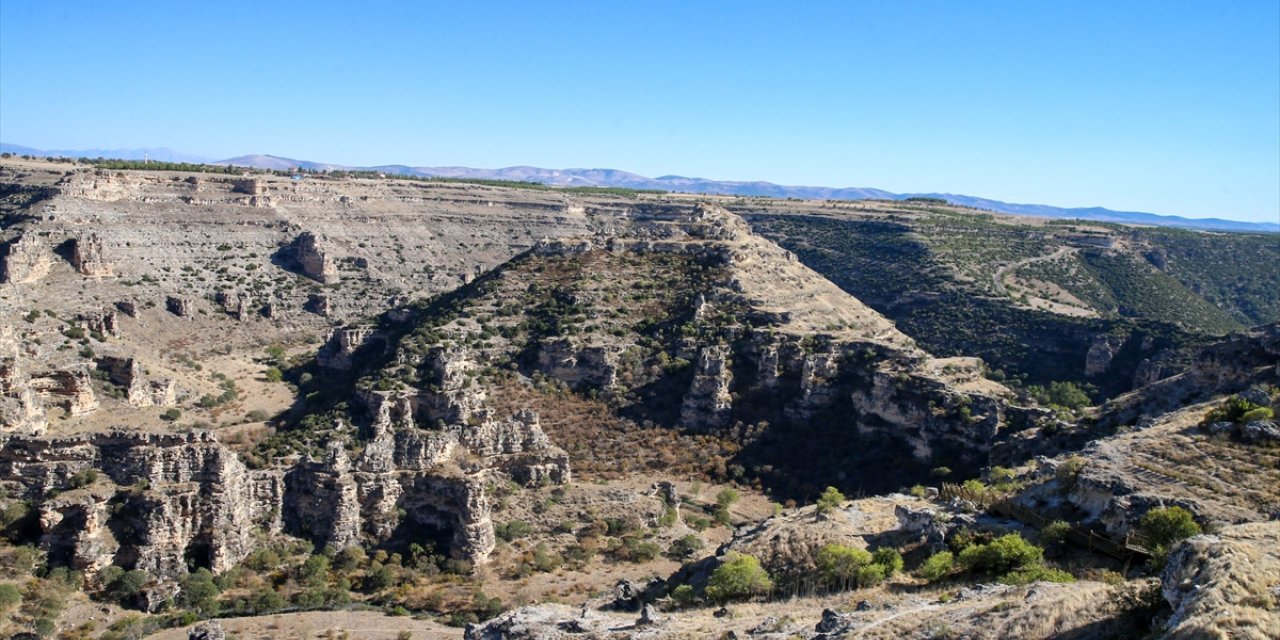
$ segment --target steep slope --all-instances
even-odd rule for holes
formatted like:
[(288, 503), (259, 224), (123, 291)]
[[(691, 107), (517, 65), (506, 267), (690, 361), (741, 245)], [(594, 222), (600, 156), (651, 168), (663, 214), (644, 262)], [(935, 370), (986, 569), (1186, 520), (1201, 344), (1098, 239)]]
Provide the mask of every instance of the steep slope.
[[(787, 252), (752, 234), (742, 221), (717, 206), (643, 208), (611, 237), (543, 243), (472, 284), (421, 309), (403, 338), (388, 329), (354, 327), (336, 333), (321, 353), (321, 363), (364, 372), (360, 381), (367, 420), (390, 407), (395, 419), (421, 428), (492, 411), (486, 398), (511, 395), (502, 388), (544, 380), (604, 402), (612, 413), (634, 422), (666, 426), (683, 432), (715, 434), (734, 443), (735, 455), (722, 462), (784, 494), (805, 495), (836, 479), (850, 489), (894, 487), (945, 462), (963, 470), (982, 464), (991, 445), (1006, 429), (1028, 427), (1040, 414), (1008, 406), (1006, 389), (981, 377), (978, 362), (964, 359), (934, 361), (884, 318), (800, 264)], [(896, 464), (902, 473), (890, 480), (874, 470)], [(471, 389), (468, 401), (450, 410), (460, 389)]]
[(880, 204), (835, 211), (749, 202), (736, 206), (760, 232), (793, 251), (807, 264), (891, 319), (933, 353), (975, 355), (1012, 378), (1039, 385), (1060, 379), (1095, 385), (1104, 399), (1161, 376), (1161, 368), (1172, 370), (1183, 348), (1206, 342), (1205, 336), (1280, 319), (1275, 307), (1280, 278), (1273, 266), (1280, 258), (1280, 245), (1268, 236), (1210, 234), (1165, 230), (1002, 221), (979, 213), (940, 209), (936, 205)]

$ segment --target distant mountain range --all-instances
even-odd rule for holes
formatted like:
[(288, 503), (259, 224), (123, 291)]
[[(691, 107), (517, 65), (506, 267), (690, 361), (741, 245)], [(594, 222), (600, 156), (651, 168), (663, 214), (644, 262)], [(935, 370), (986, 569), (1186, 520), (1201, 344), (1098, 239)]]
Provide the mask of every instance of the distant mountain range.
[(107, 149), (61, 150), (43, 150), (0, 142), (0, 152), (5, 152), (21, 155), (56, 157), (95, 158), (104, 158), (128, 160), (142, 160), (147, 159), (164, 162), (179, 162), (202, 163), (209, 162), (214, 159), (184, 153), (167, 148)]
[(137, 149), (42, 150), (0, 142), (0, 151), (23, 155), (89, 158), (149, 159), (168, 162), (197, 162), (279, 170), (302, 169), (314, 171), (347, 170), (368, 170), (394, 175), (521, 181), (573, 187), (595, 186), (725, 195), (834, 200), (903, 199), (914, 197), (928, 197), (944, 199), (952, 203), (1007, 214), (1054, 218), (1062, 218), (1223, 231), (1280, 232), (1280, 223), (1256, 223), (1213, 218), (1195, 218), (1139, 212), (1116, 211), (1100, 207), (1065, 208), (1046, 205), (1010, 203), (965, 195), (934, 193), (899, 194), (872, 188), (843, 188), (781, 185), (760, 181), (724, 181), (669, 175), (652, 178), (614, 169), (549, 169), (526, 166), (486, 169), (463, 167), (414, 167), (403, 165), (386, 165), (357, 167), (295, 159), (270, 155), (247, 155), (215, 161), (165, 148)]

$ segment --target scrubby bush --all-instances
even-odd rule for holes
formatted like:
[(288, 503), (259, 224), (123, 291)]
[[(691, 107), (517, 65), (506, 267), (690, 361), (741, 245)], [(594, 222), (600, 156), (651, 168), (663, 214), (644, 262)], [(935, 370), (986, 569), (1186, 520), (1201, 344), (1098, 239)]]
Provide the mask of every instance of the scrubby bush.
[(104, 586), (102, 596), (111, 601), (128, 605), (139, 595), (150, 580), (150, 576), (146, 571), (137, 569), (127, 571), (115, 565), (105, 568), (99, 578)]
[(670, 546), (667, 553), (668, 557), (679, 560), (688, 558), (703, 548), (704, 544), (701, 538), (694, 534), (688, 534), (673, 541)]
[(735, 600), (743, 600), (769, 592), (773, 586), (772, 580), (755, 557), (731, 551), (720, 566), (716, 568), (709, 580), (705, 590), (707, 597), (720, 604)]
[(298, 576), (299, 581), (309, 586), (316, 587), (323, 585), (326, 580), (330, 566), (330, 559), (324, 555), (312, 555), (303, 564), (299, 569)]
[(902, 556), (897, 550), (890, 547), (881, 547), (872, 553), (872, 563), (886, 567), (887, 576), (895, 575), (903, 569), (904, 563)]
[(255, 571), (263, 572), (266, 571), (271, 571), (279, 567), (281, 563), (281, 559), (278, 553), (274, 549), (268, 548), (264, 548), (253, 552), (246, 557), (244, 564)]
[(1065, 543), (1068, 535), (1071, 530), (1070, 524), (1062, 520), (1057, 520), (1045, 526), (1041, 531), (1041, 538), (1046, 546), (1059, 547)]
[(1165, 555), (1173, 544), (1201, 533), (1201, 528), (1195, 521), (1193, 514), (1185, 508), (1178, 506), (1153, 509), (1144, 514), (1139, 523), (1139, 530), (1148, 540), (1157, 556)]
[(1230, 422), (1240, 424), (1252, 421), (1270, 419), (1274, 417), (1274, 413), (1269, 407), (1265, 407), (1239, 396), (1233, 396), (1219, 406), (1207, 413), (1203, 421), (1206, 424), (1216, 422)]
[(1075, 578), (1069, 572), (1048, 567), (1042, 564), (1033, 564), (1013, 570), (999, 578), (1000, 583), (1012, 585), (1022, 585), (1037, 582), (1048, 582), (1065, 583), (1074, 582)]
[(16, 585), (5, 583), (0, 585), (0, 612), (5, 612), (19, 604), (22, 600), (21, 592)]
[(675, 587), (670, 593), (671, 598), (676, 605), (680, 607), (690, 606), (695, 601), (696, 597), (694, 588), (687, 584), (682, 584)]
[(1014, 569), (1041, 562), (1043, 558), (1043, 550), (1035, 545), (1028, 542), (1015, 532), (997, 538), (986, 544), (973, 544), (963, 549), (958, 556), (959, 564), (967, 570), (994, 573), (1005, 573)]
[(1053, 381), (1046, 387), (1035, 385), (1028, 386), (1028, 391), (1040, 404), (1052, 407), (1061, 407), (1073, 411), (1089, 406), (1092, 402), (1085, 389), (1070, 381)]
[(846, 498), (839, 490), (834, 487), (828, 486), (819, 497), (816, 504), (818, 514), (827, 514), (837, 509), (845, 502)]
[(826, 587), (832, 589), (846, 589), (859, 584), (859, 572), (863, 567), (872, 564), (872, 554), (860, 548), (837, 544), (828, 544), (821, 549), (817, 555), (816, 562), (821, 580)]
[(903, 563), (902, 557), (896, 550), (886, 547), (877, 550), (873, 553), (851, 546), (830, 543), (822, 548), (815, 559), (822, 584), (829, 589), (841, 590), (851, 588), (862, 588), (873, 586), (901, 570)]
[(1274, 411), (1268, 407), (1259, 407), (1245, 412), (1239, 417), (1239, 422), (1244, 423), (1266, 420), (1270, 420), (1274, 418)]
[(952, 572), (954, 568), (955, 562), (953, 554), (949, 551), (943, 551), (934, 554), (927, 559), (921, 566), (919, 570), (920, 576), (931, 582), (936, 581), (946, 576)]
[(219, 605), (217, 598), (221, 591), (209, 570), (203, 568), (184, 576), (180, 582), (179, 604), (184, 607), (206, 617), (217, 614), (219, 610)]
[(283, 597), (272, 588), (264, 586), (252, 596), (249, 605), (253, 612), (260, 615), (277, 611), (283, 608), (286, 603)]
[(528, 536), (532, 531), (531, 525), (524, 521), (517, 520), (495, 526), (495, 535), (502, 540), (508, 542)]

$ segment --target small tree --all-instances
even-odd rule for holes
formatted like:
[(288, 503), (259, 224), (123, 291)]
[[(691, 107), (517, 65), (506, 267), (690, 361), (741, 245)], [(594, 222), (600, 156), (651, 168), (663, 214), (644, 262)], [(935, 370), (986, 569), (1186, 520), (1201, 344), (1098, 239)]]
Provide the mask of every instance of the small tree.
[(217, 600), (220, 590), (215, 582), (212, 574), (208, 569), (200, 568), (194, 573), (190, 573), (180, 581), (180, 592), (179, 603), (184, 607), (206, 617), (217, 614), (219, 610), (219, 604)]
[(704, 544), (702, 540), (696, 535), (691, 533), (673, 541), (670, 546), (667, 553), (668, 557), (679, 560), (687, 558), (703, 548)]
[(936, 581), (950, 574), (954, 567), (954, 557), (952, 553), (948, 551), (942, 551), (931, 556), (922, 564), (919, 570), (919, 574), (926, 580), (931, 582)]
[(823, 584), (829, 588), (843, 590), (859, 584), (860, 571), (866, 566), (871, 564), (873, 560), (872, 554), (860, 548), (837, 544), (828, 544), (821, 549), (817, 555), (816, 562)]
[(1043, 549), (1028, 542), (1015, 532), (999, 537), (986, 544), (975, 544), (962, 549), (959, 558), (960, 564), (969, 570), (997, 573), (1004, 573), (1022, 567), (1040, 563), (1043, 558)]
[(1195, 521), (1193, 514), (1185, 508), (1177, 506), (1158, 508), (1147, 512), (1141, 519), (1139, 525), (1140, 532), (1147, 537), (1157, 555), (1163, 555), (1168, 552), (1172, 545), (1184, 539), (1200, 534), (1202, 529)]
[(818, 515), (824, 515), (838, 509), (847, 499), (837, 488), (828, 486), (819, 497), (816, 504)]
[(1045, 545), (1054, 549), (1058, 549), (1064, 545), (1071, 530), (1070, 524), (1062, 520), (1056, 520), (1045, 526), (1041, 531), (1041, 537)]
[(708, 598), (721, 604), (734, 600), (741, 600), (768, 593), (773, 587), (772, 580), (755, 557), (734, 552), (730, 552), (722, 563), (713, 573), (709, 580), (705, 591)]
[(309, 586), (314, 587), (322, 586), (326, 580), (330, 566), (330, 561), (328, 557), (324, 555), (312, 555), (303, 564), (299, 570), (298, 577), (300, 581)]
[(886, 567), (886, 574), (891, 576), (901, 571), (905, 565), (902, 556), (897, 550), (890, 547), (881, 547), (874, 552), (872, 559), (873, 563)]

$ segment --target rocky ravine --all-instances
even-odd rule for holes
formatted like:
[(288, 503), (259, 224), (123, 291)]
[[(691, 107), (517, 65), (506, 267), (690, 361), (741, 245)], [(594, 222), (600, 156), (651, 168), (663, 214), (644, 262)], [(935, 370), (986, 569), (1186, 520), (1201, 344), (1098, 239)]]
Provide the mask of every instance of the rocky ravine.
[[(396, 344), (385, 334), (356, 327), (334, 332), (320, 359), (337, 376), (361, 375), (348, 400), (353, 411), (324, 414), (319, 432), (302, 434), (296, 453), (251, 470), (209, 434), (153, 435), (117, 431), (66, 438), (5, 437), (0, 452), (0, 480), (39, 508), (40, 545), (55, 558), (90, 573), (110, 564), (145, 569), (160, 581), (151, 600), (158, 603), (188, 567), (228, 568), (246, 555), (260, 537), (286, 533), (336, 547), (435, 536), (456, 556), (482, 563), (494, 544), (485, 483), (505, 477), (527, 485), (568, 481), (569, 460), (540, 429), (536, 412), (500, 414), (492, 408), (482, 371), (499, 365), (619, 396), (618, 406), (646, 411), (641, 398), (619, 393), (624, 376), (635, 388), (683, 385), (677, 411), (656, 418), (686, 429), (722, 429), (753, 415), (734, 400), (739, 394), (764, 393), (777, 408), (778, 438), (788, 423), (808, 421), (836, 406), (853, 406), (855, 416), (840, 429), (889, 431), (925, 466), (942, 443), (976, 466), (1007, 423), (1027, 426), (1038, 414), (1008, 406), (1000, 386), (981, 381), (971, 367), (937, 366), (891, 324), (798, 263), (788, 253), (753, 235), (742, 221), (718, 208), (638, 208), (628, 213), (611, 234), (567, 242), (542, 242), (512, 264), (454, 294), (458, 306), (501, 305), (475, 293), (503, 286), (529, 291), (524, 269), (566, 271), (563, 283), (544, 281), (592, 317), (591, 297), (570, 262), (620, 260), (645, 279), (662, 259), (675, 273), (706, 273), (708, 285), (655, 314), (642, 305), (629, 320), (659, 324), (678, 321), (689, 326), (654, 339), (690, 364), (675, 374), (644, 378), (659, 351), (637, 357), (623, 328), (599, 326), (579, 335), (524, 332), (511, 339), (460, 345), (476, 326), (475, 318), (439, 316), (439, 304), (400, 307), (383, 317), (387, 332), (411, 332)], [(64, 180), (62, 199), (133, 203), (138, 184), (114, 176), (74, 176)], [(206, 189), (243, 207), (267, 206), (272, 186), (239, 181), (211, 184), (174, 181), (169, 189)], [(302, 265), (323, 281), (332, 270), (315, 256), (320, 237), (302, 236)], [(132, 264), (118, 257), (112, 272), (128, 273)], [(5, 389), (21, 403), (21, 386), (12, 383)]]

